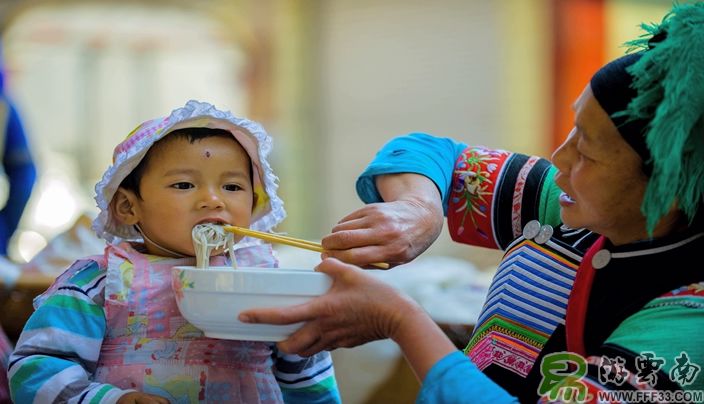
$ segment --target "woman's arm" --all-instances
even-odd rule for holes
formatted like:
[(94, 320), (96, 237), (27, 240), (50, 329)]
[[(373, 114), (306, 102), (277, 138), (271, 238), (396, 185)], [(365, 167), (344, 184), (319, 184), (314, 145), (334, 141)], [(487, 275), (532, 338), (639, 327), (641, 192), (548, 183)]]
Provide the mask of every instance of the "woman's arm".
[(414, 133), (394, 138), (382, 147), (364, 172), (359, 177), (356, 184), (358, 196), (368, 205), (343, 218), (322, 241), (323, 247), (332, 251), (322, 257), (334, 257), (346, 262), (363, 265), (374, 262), (387, 262), (393, 266), (413, 260), (433, 243), (441, 231), (447, 206), (454, 163), (457, 157), (466, 146), (448, 138), (441, 138), (421, 133)]
[(325, 350), (353, 347), (381, 339), (392, 338), (407, 352), (417, 374), (422, 379), (430, 366), (441, 357), (457, 350), (454, 346), (418, 303), (394, 287), (370, 273), (359, 268), (330, 258), (317, 265), (316, 270), (330, 275), (333, 279), (331, 289), (325, 294), (305, 304), (284, 308), (247, 310), (239, 315), (240, 321), (252, 323), (287, 324), (307, 322), (287, 340), (277, 343), (277, 347), (283, 352), (308, 357)]
[(429, 371), (442, 359), (458, 350), (446, 335), (425, 311), (417, 304), (409, 304), (397, 327), (394, 328), (389, 338), (398, 344), (406, 359), (419, 381), (424, 382)]
[(476, 368), (455, 346), (420, 305), (399, 290), (370, 273), (352, 265), (345, 264), (335, 259), (326, 259), (315, 269), (331, 276), (334, 283), (328, 293), (305, 304), (288, 308), (248, 310), (240, 314), (239, 321), (254, 323), (287, 324), (306, 322), (303, 327), (288, 339), (276, 344), (281, 351), (306, 357), (321, 351), (352, 347), (376, 340), (389, 338), (398, 344), (414, 372), (423, 385), (419, 402), (446, 403), (470, 402), (477, 403), (516, 402), (513, 398)]
[(454, 165), (458, 157), (467, 146), (452, 139), (438, 137), (422, 133), (413, 133), (397, 137), (391, 140), (380, 149), (373, 160), (358, 178), (356, 184), (356, 190), (361, 200), (367, 204), (385, 201), (376, 188), (375, 180), (379, 176), (389, 174), (410, 173), (422, 175), (432, 180), (438, 189), (445, 208), (447, 208), (449, 192)]
[(393, 139), (383, 147), (358, 180), (356, 185), (358, 194), (367, 205), (343, 218), (322, 241), (323, 247), (331, 251), (322, 257), (334, 257), (346, 262), (364, 266), (372, 262), (387, 262), (393, 265), (411, 261), (423, 252), (435, 241), (443, 226), (444, 216), (448, 217), (448, 231), (456, 242), (502, 250), (522, 232), (523, 226), (531, 220), (537, 220), (544, 224), (558, 225), (560, 221), (558, 199), (560, 191), (553, 183), (555, 170), (548, 160), (542, 158), (458, 143), (450, 139), (416, 133)]

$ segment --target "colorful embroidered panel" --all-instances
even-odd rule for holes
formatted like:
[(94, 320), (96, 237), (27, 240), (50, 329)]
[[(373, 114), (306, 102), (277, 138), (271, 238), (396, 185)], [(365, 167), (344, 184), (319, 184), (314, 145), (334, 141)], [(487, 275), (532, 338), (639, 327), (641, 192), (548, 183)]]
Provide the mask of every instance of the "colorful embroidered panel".
[(511, 153), (499, 150), (491, 150), (478, 147), (469, 147), (459, 157), (455, 165), (452, 183), (452, 192), (447, 215), (451, 237), (456, 241), (495, 249), (499, 247), (494, 239), (491, 215), (495, 189), (500, 172)]
[(546, 181), (552, 167), (546, 159), (498, 150), (492, 150), (481, 147), (469, 147), (461, 153), (455, 164), (451, 186), (451, 192), (447, 214), (449, 231), (453, 240), (461, 243), (497, 249), (504, 249), (517, 237), (521, 234), (521, 230), (530, 220), (543, 220), (540, 215), (554, 212), (550, 204), (543, 206), (545, 196), (550, 198), (551, 192), (543, 193)]
[(581, 258), (576, 252), (551, 240), (539, 244), (532, 240), (521, 237), (509, 247), (493, 280), (472, 337), (464, 352), (481, 371), (493, 364), (507, 369), (524, 377), (530, 372), (540, 351), (559, 324), (564, 324), (567, 302)]
[(650, 302), (643, 309), (677, 305), (694, 308), (704, 308), (704, 282), (700, 282), (691, 284), (665, 294)]

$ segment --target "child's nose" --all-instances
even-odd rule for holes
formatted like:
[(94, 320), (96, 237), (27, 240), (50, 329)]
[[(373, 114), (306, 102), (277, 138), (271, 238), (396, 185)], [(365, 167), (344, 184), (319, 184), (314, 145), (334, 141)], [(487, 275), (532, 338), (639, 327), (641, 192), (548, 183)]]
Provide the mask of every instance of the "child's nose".
[(205, 188), (198, 204), (199, 208), (221, 209), (224, 208), (224, 203), (222, 199), (216, 189), (210, 188)]

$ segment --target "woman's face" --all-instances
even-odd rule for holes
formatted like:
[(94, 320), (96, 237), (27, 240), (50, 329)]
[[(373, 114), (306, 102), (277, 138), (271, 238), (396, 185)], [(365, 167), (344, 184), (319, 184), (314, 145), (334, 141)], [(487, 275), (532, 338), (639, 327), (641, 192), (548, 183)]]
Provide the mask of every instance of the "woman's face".
[[(250, 157), (234, 138), (212, 137), (198, 140), (191, 144), (186, 138), (176, 138), (159, 147), (151, 158), (140, 185), (141, 199), (132, 196), (134, 217), (142, 230), (152, 241), (172, 251), (191, 256), (196, 256), (191, 233), (194, 226), (204, 222), (227, 224), (249, 228), (254, 200), (250, 167)], [(146, 242), (147, 252), (163, 256), (167, 253)]]
[(645, 223), (645, 217), (640, 210), (648, 180), (642, 169), (643, 160), (628, 144), (619, 133), (608, 115), (601, 107), (588, 85), (573, 106), (575, 113), (575, 126), (565, 141), (553, 154), (552, 162), (559, 170), (555, 177), (555, 182), (564, 193), (560, 196), (561, 217), (565, 225), (573, 229), (585, 228), (605, 236), (616, 245), (625, 244), (648, 238)]

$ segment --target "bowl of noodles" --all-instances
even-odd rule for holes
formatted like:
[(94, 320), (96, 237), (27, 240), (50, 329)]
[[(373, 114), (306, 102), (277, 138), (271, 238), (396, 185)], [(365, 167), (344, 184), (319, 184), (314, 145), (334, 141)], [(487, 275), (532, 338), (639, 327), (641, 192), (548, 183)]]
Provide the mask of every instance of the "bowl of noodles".
[(172, 284), (178, 307), (183, 317), (210, 338), (276, 342), (286, 339), (304, 324), (300, 323), (285, 325), (253, 324), (240, 322), (237, 318), (242, 311), (255, 308), (274, 308), (287, 307), (305, 303), (327, 292), (332, 284), (332, 279), (329, 275), (309, 269), (275, 268), (256, 268), (229, 266), (217, 266), (209, 267), (207, 263), (212, 249), (226, 247), (233, 251), (232, 239), (216, 230), (217, 234), (212, 234), (212, 228), (204, 237), (202, 228), (194, 229), (194, 240), (197, 262), (197, 266), (177, 266), (172, 269)]
[(325, 274), (306, 269), (245, 268), (219, 267), (201, 268), (191, 267), (173, 267), (172, 283), (180, 312), (186, 320), (212, 338), (263, 341), (279, 341), (284, 340), (301, 327), (303, 323), (287, 325), (249, 324), (238, 321), (237, 316), (244, 310), (255, 308), (273, 308), (293, 306), (307, 302), (328, 291), (332, 283), (332, 278)]

